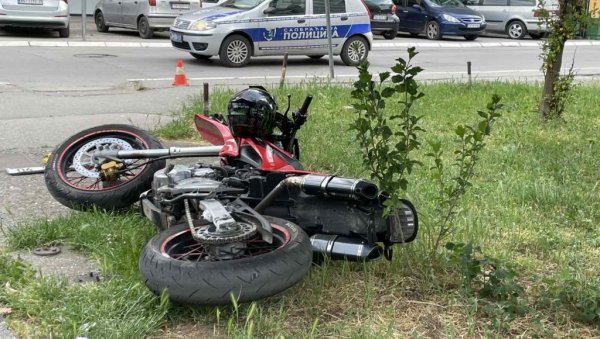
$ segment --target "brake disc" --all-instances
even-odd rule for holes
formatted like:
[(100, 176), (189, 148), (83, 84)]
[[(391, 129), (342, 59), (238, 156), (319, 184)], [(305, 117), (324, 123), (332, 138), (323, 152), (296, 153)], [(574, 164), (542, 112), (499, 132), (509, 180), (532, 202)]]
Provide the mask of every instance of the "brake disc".
[(96, 169), (96, 165), (93, 161), (93, 157), (99, 148), (106, 150), (118, 151), (123, 150), (128, 151), (134, 148), (127, 142), (121, 139), (115, 138), (101, 138), (89, 142), (80, 147), (73, 158), (73, 167), (77, 172), (83, 176), (91, 178), (99, 178), (100, 172)]

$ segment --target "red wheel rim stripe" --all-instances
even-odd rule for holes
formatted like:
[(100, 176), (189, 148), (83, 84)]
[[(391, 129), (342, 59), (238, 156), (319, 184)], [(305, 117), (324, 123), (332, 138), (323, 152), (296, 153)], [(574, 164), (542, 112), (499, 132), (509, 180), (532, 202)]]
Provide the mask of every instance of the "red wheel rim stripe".
[[(101, 134), (115, 132), (120, 132), (132, 136), (141, 141), (147, 150), (148, 146), (145, 140), (138, 135), (134, 133), (127, 131), (115, 129), (113, 130), (107, 130), (99, 131), (83, 136), (75, 141), (69, 144), (70, 145), (63, 150), (55, 164), (57, 168), (57, 172), (62, 181), (68, 185), (76, 189), (83, 191), (103, 191), (113, 189), (121, 186), (126, 184), (131, 181), (129, 180), (121, 184), (108, 188), (97, 190), (86, 190), (72, 184), (66, 178), (64, 174), (60, 165), (65, 154), (70, 148), (70, 147), (84, 139), (97, 134)], [(141, 167), (143, 171), (145, 165)]]

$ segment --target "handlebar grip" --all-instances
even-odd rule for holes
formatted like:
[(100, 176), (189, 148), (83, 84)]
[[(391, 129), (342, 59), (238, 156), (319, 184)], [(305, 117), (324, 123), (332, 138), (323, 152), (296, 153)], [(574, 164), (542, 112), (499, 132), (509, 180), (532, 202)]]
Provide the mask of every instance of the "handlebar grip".
[(309, 95), (309, 96), (306, 97), (303, 104), (300, 109), (299, 112), (301, 115), (306, 115), (307, 112), (313, 98), (313, 97)]

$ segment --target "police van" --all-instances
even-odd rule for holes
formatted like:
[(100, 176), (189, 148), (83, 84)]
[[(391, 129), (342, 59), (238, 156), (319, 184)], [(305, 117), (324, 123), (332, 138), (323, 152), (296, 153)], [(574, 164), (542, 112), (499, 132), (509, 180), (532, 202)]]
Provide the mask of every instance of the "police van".
[[(222, 64), (231, 67), (241, 67), (247, 65), (252, 56), (282, 55), (286, 52), (290, 55), (305, 55), (315, 59), (320, 58), (328, 53), (328, 46), (325, 11), (325, 0), (226, 0), (218, 5), (182, 15), (176, 18), (170, 29), (170, 41), (175, 48), (188, 52), (197, 59), (207, 59), (218, 54)], [(361, 0), (330, 0), (332, 49), (334, 55), (340, 55), (343, 62), (347, 65), (356, 65), (366, 58), (371, 47), (373, 38), (370, 27), (369, 11)]]

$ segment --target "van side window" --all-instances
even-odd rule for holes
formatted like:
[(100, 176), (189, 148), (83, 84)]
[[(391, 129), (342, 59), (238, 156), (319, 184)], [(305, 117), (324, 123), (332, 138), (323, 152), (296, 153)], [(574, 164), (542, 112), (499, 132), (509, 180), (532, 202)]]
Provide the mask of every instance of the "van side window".
[[(346, 13), (346, 7), (345, 0), (331, 0), (329, 1), (330, 5), (330, 13)], [(325, 0), (313, 0), (313, 14), (325, 14)]]
[(275, 0), (270, 3), (269, 7), (274, 8), (274, 10), (267, 15), (271, 16), (277, 16), (298, 15), (302, 15), (306, 14), (306, 5), (305, 0)]
[(537, 1), (535, 0), (510, 0), (510, 5), (513, 6), (522, 6), (533, 7), (537, 5)]
[(508, 6), (508, 0), (483, 0), (481, 4), (483, 6)]

